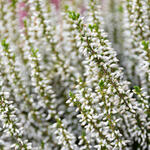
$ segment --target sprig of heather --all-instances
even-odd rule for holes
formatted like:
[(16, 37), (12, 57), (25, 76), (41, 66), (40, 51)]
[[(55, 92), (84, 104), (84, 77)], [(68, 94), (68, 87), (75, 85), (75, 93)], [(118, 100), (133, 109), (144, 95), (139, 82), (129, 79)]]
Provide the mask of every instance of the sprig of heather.
[(139, 101), (144, 112), (147, 116), (146, 119), (148, 119), (147, 122), (149, 125), (149, 116), (150, 118), (149, 110), (149, 106), (150, 108), (149, 103), (149, 96), (147, 96), (146, 92), (143, 92), (143, 89), (139, 89), (141, 88), (137, 86), (134, 86), (134, 90), (133, 90), (136, 95), (138, 96), (139, 100)]
[(140, 79), (140, 83), (141, 83), (140, 85), (147, 94), (148, 95), (150, 95), (150, 45), (148, 41), (142, 41), (140, 44), (139, 49), (138, 47), (135, 51), (135, 53), (138, 57), (137, 58), (138, 62), (136, 66), (136, 70), (138, 74)]
[[(21, 76), (21, 73), (18, 64), (19, 63), (17, 59), (16, 58), (15, 53), (9, 48), (9, 44), (4, 40), (2, 41), (3, 51), (1, 54), (5, 55), (3, 57), (2, 55), (3, 61), (7, 62), (9, 62), (4, 64), (6, 69), (7, 77), (8, 75), (7, 79), (9, 80), (13, 93), (12, 93), (15, 99), (15, 104), (19, 107), (18, 112), (19, 117), (21, 118), (29, 118), (29, 121), (27, 122), (23, 119), (22, 122), (22, 123), (24, 126), (24, 128), (28, 128), (32, 126), (37, 126), (37, 128), (42, 121), (41, 117), (39, 115), (39, 111), (37, 106), (35, 106), (34, 96), (32, 93), (30, 96), (30, 92), (28, 88), (24, 82), (25, 82)], [(35, 138), (34, 134), (29, 136), (31, 137), (29, 138)], [(35, 132), (34, 128), (33, 127), (33, 132)], [(3, 59), (6, 58), (5, 60)], [(21, 101), (23, 102), (20, 102)]]
[[(23, 78), (21, 77), (21, 73), (19, 67), (21, 67), (17, 64), (19, 63), (16, 57), (14, 52), (9, 48), (9, 44), (4, 40), (2, 42), (3, 50), (1, 54), (4, 62), (6, 63), (4, 65), (6, 69), (5, 73), (6, 72), (8, 77), (7, 78), (11, 84), (12, 90), (13, 90), (13, 94), (15, 98), (16, 104), (18, 104), (18, 102), (21, 106), (20, 107), (22, 111), (28, 112), (29, 110), (32, 111), (34, 117), (36, 111), (33, 105), (33, 97), (28, 93), (30, 92), (28, 88), (25, 84)], [(19, 101), (23, 100), (23, 103), (19, 103), (21, 102)], [(8, 67), (9, 65), (9, 69)], [(29, 113), (28, 115), (30, 115)], [(5, 58), (7, 59), (4, 59)], [(38, 120), (38, 117), (37, 118)]]
[(142, 1), (136, 0), (134, 0), (130, 3), (126, 2), (129, 4), (127, 5), (132, 5), (129, 7), (132, 7), (130, 17), (130, 27), (134, 42), (135, 40), (136, 42), (135, 41), (134, 43), (137, 48), (137, 44), (141, 43), (139, 42), (143, 40), (148, 40), (149, 36), (149, 32), (145, 32), (148, 30), (149, 30), (148, 23), (147, 12), (148, 14), (147, 10), (147, 6), (148, 7), (146, 3), (146, 0)]
[[(55, 105), (57, 104), (56, 102), (54, 103), (55, 96), (52, 90), (50, 85), (47, 84), (49, 84), (48, 79), (46, 80), (41, 73), (43, 71), (39, 70), (41, 69), (40, 60), (40, 55), (38, 51), (39, 50), (34, 50), (32, 47), (29, 52), (28, 50), (28, 55), (27, 63), (30, 64), (31, 70), (31, 77), (32, 85), (34, 88), (36, 90), (31, 92), (35, 93), (34, 92), (37, 94), (37, 98), (38, 100), (40, 99), (42, 100), (38, 102), (38, 108), (34, 109), (35, 113), (32, 115), (35, 117), (31, 118), (37, 120), (38, 117), (40, 120), (40, 122), (39, 122), (40, 124), (41, 120), (47, 120), (51, 119), (51, 116), (53, 119), (54, 113), (56, 116), (56, 111)], [(46, 116), (43, 114), (41, 114), (42, 117), (39, 118), (38, 116), (40, 114), (36, 111), (41, 107), (45, 108), (44, 109), (48, 108), (48, 115)], [(29, 43), (27, 44), (30, 46), (33, 44)], [(53, 106), (52, 103), (51, 98), (52, 96), (53, 102)], [(47, 144), (42, 143), (45, 145)], [(33, 105), (35, 105), (34, 102)], [(25, 27), (26, 29), (26, 24)], [(48, 144), (47, 146), (49, 147)], [(27, 50), (29, 49), (25, 49)], [(43, 101), (44, 99), (44, 103)], [(50, 126), (52, 126), (51, 124)], [(35, 98), (35, 95), (34, 96)]]
[(142, 91), (144, 90), (139, 88), (141, 87), (135, 86), (134, 87), (133, 93), (134, 92), (136, 94), (138, 102), (139, 102), (142, 109), (144, 113), (140, 115), (145, 115), (145, 119), (144, 117), (142, 121), (141, 119), (141, 122), (143, 130), (139, 131), (139, 135), (142, 134), (142, 136), (138, 139), (138, 143), (140, 143), (140, 147), (141, 145), (143, 149), (149, 148), (150, 140), (150, 111), (149, 113), (150, 108), (149, 101), (150, 97), (146, 95), (148, 94), (147, 93)]
[[(44, 57), (48, 58), (50, 62), (54, 67), (51, 68), (48, 73), (47, 76), (51, 75), (53, 70), (59, 74), (61, 74), (61, 76), (62, 80), (66, 80), (68, 76), (72, 76), (75, 72), (75, 70), (73, 74), (72, 71), (73, 67), (65, 61), (65, 53), (62, 46), (62, 42), (64, 38), (61, 36), (63, 35), (59, 36), (58, 34), (61, 33), (62, 28), (63, 28), (61, 24), (57, 30), (56, 28), (50, 20), (54, 14), (52, 13), (53, 7), (49, 7), (49, 9), (52, 9), (52, 10), (48, 10), (48, 7), (47, 8), (46, 3), (44, 3), (41, 1), (37, 0), (34, 4), (33, 1), (29, 1), (29, 3), (31, 8), (31, 12), (32, 14), (32, 9), (35, 10), (36, 10), (37, 16), (37, 17), (31, 18), (31, 21), (34, 21), (33, 19), (35, 18), (35, 22), (37, 21), (41, 22), (36, 24), (43, 26), (43, 30), (39, 31), (37, 31), (42, 33), (38, 35), (37, 36), (37, 40), (39, 43), (39, 44), (44, 41), (45, 42), (47, 42), (44, 44), (49, 46), (40, 48), (40, 52), (42, 56), (42, 48), (44, 52)], [(33, 25), (33, 35), (35, 31), (36, 33), (36, 26)], [(36, 49), (37, 46), (33, 44), (33, 47)], [(61, 31), (59, 33), (55, 30)], [(46, 47), (46, 52), (45, 50)], [(49, 59), (48, 57), (49, 55)], [(63, 76), (62, 74), (63, 72)]]
[[(40, 102), (39, 100), (38, 106), (41, 106), (48, 109), (48, 116), (45, 118), (48, 120), (52, 118), (53, 119), (55, 118), (55, 120), (60, 122), (61, 121), (59, 117), (55, 117), (57, 116), (59, 116), (59, 112), (56, 111), (56, 106), (57, 104), (54, 92), (53, 91), (51, 86), (46, 84), (48, 84), (48, 79), (46, 79), (42, 76), (41, 78), (39, 63), (40, 57), (40, 55), (37, 50), (32, 49), (32, 53), (31, 57), (32, 63), (31, 61), (32, 72), (33, 70), (31, 78), (33, 86), (35, 86), (35, 91), (38, 95), (37, 98), (42, 100)], [(65, 143), (66, 141), (69, 148), (70, 149), (68, 150), (73, 149), (76, 147), (71, 141), (72, 141), (72, 137), (71, 139), (68, 137), (66, 136), (74, 137), (68, 134), (70, 134), (63, 126), (59, 126), (60, 129), (56, 129), (56, 131), (58, 134), (57, 138), (62, 137), (61, 131), (63, 134), (63, 136), (64, 138), (61, 143), (63, 143), (62, 149), (66, 148)], [(55, 129), (55, 124), (51, 126)]]
[(18, 19), (18, 12), (17, 14), (18, 8), (18, 1), (16, 0), (6, 1), (2, 0), (0, 4), (1, 10), (1, 15), (0, 13), (1, 18), (0, 33), (1, 33), (0, 40), (4, 39), (5, 37), (9, 42), (10, 43), (15, 47), (16, 47), (16, 46), (15, 42), (16, 44), (18, 37), (18, 31), (19, 27), (18, 25), (19, 25), (18, 21), (17, 17)]
[[(68, 104), (69, 102), (71, 107), (73, 105), (78, 108), (75, 110), (79, 111), (79, 115), (77, 115), (80, 119), (81, 124), (86, 130), (86, 136), (84, 136), (88, 139), (87, 143), (91, 143), (93, 138), (95, 138), (97, 143), (94, 147), (99, 149), (104, 147), (108, 149), (121, 147), (125, 144), (123, 140), (122, 142), (121, 135), (115, 128), (114, 128), (118, 122), (118, 120), (113, 121), (109, 118), (111, 118), (111, 113), (109, 113), (110, 111), (104, 100), (100, 103), (99, 104), (100, 107), (105, 107), (103, 108), (107, 110), (102, 110), (104, 109), (100, 108), (100, 111), (96, 110), (92, 105), (96, 98), (97, 100), (98, 98), (96, 95), (91, 89), (86, 87), (82, 80), (81, 78), (76, 87), (77, 91), (75, 94), (71, 93), (70, 92), (70, 97), (72, 97), (68, 100)], [(91, 140), (90, 141), (89, 137), (87, 136), (89, 132), (90, 131)], [(92, 144), (93, 143), (89, 144), (86, 146), (91, 147)]]
[(23, 140), (24, 136), (23, 135), (23, 131), (22, 124), (20, 124), (16, 116), (16, 111), (17, 111), (15, 107), (13, 106), (13, 102), (8, 100), (7, 96), (3, 96), (7, 94), (9, 93), (5, 92), (4, 93), (3, 95), (1, 93), (0, 100), (1, 98), (0, 103), (0, 107), (1, 117), (3, 124), (4, 131), (2, 132), (6, 132), (5, 133), (10, 135), (14, 140), (15, 138), (16, 143), (12, 144), (9, 148), (14, 148), (19, 150), (24, 148), (26, 150), (31, 150), (32, 148), (32, 144), (27, 141), (29, 140)]
[(23, 138), (23, 130), (22, 126), (19, 122), (17, 118), (15, 112), (16, 114), (16, 109), (13, 105), (12, 103), (14, 102), (7, 100), (7, 98), (4, 98), (6, 97), (1, 95), (1, 103), (0, 101), (1, 104), (0, 108), (2, 121), (3, 123), (3, 127), (5, 130), (3, 131), (7, 134), (11, 135), (16, 141), (16, 143), (11, 145), (11, 148), (19, 149), (23, 149), (24, 148), (26, 150), (32, 149), (31, 145), (32, 144), (27, 141), (29, 140), (23, 140), (24, 136)]
[[(124, 60), (124, 51), (123, 46), (124, 42), (123, 35), (123, 18), (124, 20), (123, 13), (123, 7), (122, 5), (123, 1), (121, 0), (115, 1), (117, 0), (110, 0), (106, 1), (107, 5), (102, 6), (103, 7), (97, 10), (97, 11), (102, 14), (104, 22), (104, 27), (103, 27), (108, 36), (109, 41), (112, 43), (112, 46), (117, 53), (117, 57), (119, 60), (119, 62), (118, 62), (120, 66), (123, 66), (125, 61)], [(124, 74), (126, 78), (126, 70), (123, 70), (125, 74)], [(105, 3), (106, 2), (104, 0), (103, 3)], [(104, 7), (104, 6), (107, 8), (102, 8)]]
[(34, 92), (39, 95), (36, 97), (39, 99), (41, 99), (41, 101), (39, 101), (38, 106), (41, 107), (41, 106), (45, 108), (49, 108), (48, 111), (48, 115), (51, 119), (51, 115), (52, 117), (56, 112), (55, 108), (57, 104), (56, 102), (55, 95), (50, 84), (48, 79), (44, 76), (43, 75), (42, 73), (41, 75), (40, 60), (40, 55), (38, 51), (38, 48), (37, 50), (31, 49), (30, 57), (31, 63), (30, 61), (32, 73), (31, 76), (31, 78), (32, 84), (34, 88)]
[[(5, 62), (4, 64), (5, 68), (5, 72), (6, 72), (8, 77), (7, 77), (9, 81), (11, 84), (14, 94), (16, 102), (20, 101), (21, 99), (25, 99), (28, 104), (28, 106), (32, 104), (28, 97), (29, 94), (21, 77), (21, 72), (19, 71), (19, 67), (21, 67), (17, 64), (20, 63), (16, 61), (18, 61), (14, 52), (10, 48), (8, 43), (6, 43), (6, 40), (3, 40), (1, 44), (2, 46), (1, 57), (4, 62)], [(25, 106), (24, 103), (23, 106)]]
[[(140, 118), (142, 123), (143, 122), (143, 118), (145, 118), (141, 116)], [(141, 131), (144, 131), (141, 125), (140, 124)], [(98, 24), (97, 21), (96, 24)], [(136, 104), (137, 106), (139, 105), (137, 104)], [(103, 44), (102, 42), (101, 44)], [(94, 22), (94, 19), (93, 20)], [(97, 28), (97, 30), (98, 30), (98, 29)], [(131, 95), (132, 95), (132, 94), (131, 93)], [(140, 109), (140, 108), (139, 107), (139, 109)], [(141, 110), (141, 112), (142, 112), (142, 111)], [(137, 114), (137, 116), (138, 116), (138, 115)], [(137, 122), (137, 124), (138, 124), (138, 123)], [(143, 133), (143, 135), (144, 135), (144, 134)]]
[[(23, 130), (23, 125), (19, 120), (17, 117), (18, 113), (17, 114), (18, 109), (16, 109), (13, 102), (10, 97), (10, 95), (7, 91), (6, 92), (7, 88), (4, 88), (3, 85), (4, 81), (2, 81), (0, 85), (0, 105), (1, 119), (3, 126), (4, 131), (3, 132), (8, 135), (12, 137), (15, 141), (15, 143), (11, 145), (11, 148), (19, 149), (23, 149), (27, 150), (32, 149), (31, 143), (28, 142), (28, 140), (22, 140), (24, 139)], [(3, 42), (2, 44), (5, 50), (8, 50), (8, 44), (6, 44), (3, 40)], [(0, 78), (2, 78), (2, 75), (0, 75)]]
[(140, 0), (127, 1), (129, 0), (125, 1), (124, 2), (125, 24), (130, 35), (128, 35), (132, 37), (130, 39), (131, 45), (133, 50), (139, 46), (140, 42), (144, 40), (148, 40), (149, 35), (148, 35), (149, 33), (145, 31), (149, 30), (148, 23), (148, 19), (146, 13), (147, 15), (147, 8), (146, 1), (138, 1)]
[(80, 149), (83, 150), (90, 150), (92, 147), (90, 143), (88, 136), (87, 138), (87, 134), (83, 129), (80, 137), (79, 135), (79, 141)]
[[(55, 94), (54, 94), (51, 86), (52, 80), (53, 75), (50, 77), (48, 74), (42, 73), (44, 69), (42, 64), (41, 59), (43, 60), (43, 58), (41, 56), (41, 51), (39, 51), (32, 48), (35, 47), (34, 42), (30, 39), (32, 39), (32, 34), (34, 34), (34, 28), (35, 26), (33, 25), (32, 29), (29, 31), (26, 29), (31, 26), (29, 24), (30, 20), (26, 20), (28, 21), (25, 21), (24, 30), (25, 28), (25, 34), (21, 34), (24, 36), (22, 36), (26, 41), (28, 43), (24, 43), (27, 44), (27, 45), (25, 53), (28, 54), (26, 58), (27, 58), (27, 64), (30, 69), (29, 69), (31, 72), (31, 79), (32, 87), (35, 89), (32, 91), (36, 93), (35, 97), (37, 97), (37, 99), (40, 99), (37, 106), (48, 110), (45, 111), (49, 114), (46, 115), (46, 113), (44, 116), (41, 114), (43, 122), (46, 118), (47, 122), (49, 120), (53, 121), (51, 123), (54, 121), (53, 118), (57, 113), (57, 109), (56, 107), (59, 103), (54, 100), (55, 98)], [(52, 52), (56, 50), (55, 44), (51, 43), (54, 41), (50, 41), (50, 47), (52, 46)], [(57, 148), (57, 145), (54, 140), (53, 142), (53, 136), (50, 136), (49, 139), (50, 140), (52, 139), (51, 143), (52, 142)], [(57, 51), (56, 55), (52, 55), (55, 57), (54, 60), (57, 57), (59, 57)], [(46, 131), (49, 127), (52, 128), (52, 126), (50, 123), (49, 125), (47, 124), (48, 125)], [(50, 71), (48, 72), (53, 74), (53, 67)], [(60, 58), (59, 60), (53, 62), (53, 63), (57, 63), (60, 62)], [(52, 36), (50, 32), (49, 34)], [(49, 134), (49, 132), (47, 130), (48, 134)], [(43, 145), (46, 145), (46, 143), (44, 142), (45, 144)], [(51, 52), (50, 54), (52, 54)], [(57, 67), (58, 69), (58, 66)]]
[[(44, 99), (43, 105), (45, 105), (48, 110), (48, 114), (49, 112), (48, 116), (53, 118), (54, 117), (57, 122), (61, 122), (60, 118), (55, 116), (59, 116), (59, 112), (56, 111), (56, 106), (57, 104), (54, 92), (53, 93), (52, 87), (50, 88), (50, 84), (49, 86), (45, 84), (44, 83), (44, 77), (41, 77), (39, 63), (40, 57), (40, 53), (39, 55), (38, 50), (33, 50), (32, 48), (32, 63), (34, 64), (30, 66), (34, 67), (32, 69), (33, 76), (32, 80), (34, 85), (35, 83), (36, 90), (35, 88), (35, 93), (36, 91), (38, 95), (39, 93), (40, 99)], [(62, 129), (58, 129), (61, 133), (62, 131), (64, 135), (63, 135), (65, 139), (62, 141), (66, 141), (69, 145), (69, 143), (71, 144), (71, 147), (69, 146), (69, 150), (70, 148), (74, 149), (77, 146), (75, 146), (69, 142), (70, 140), (70, 137), (68, 140), (67, 134), (69, 134), (69, 132), (62, 126), (60, 126), (58, 127)], [(62, 136), (60, 133), (58, 134), (59, 136), (57, 137)], [(46, 80), (45, 78), (45, 81), (48, 81), (48, 79)], [(51, 89), (47, 89), (48, 87)], [(65, 148), (65, 145), (63, 142), (64, 146)], [(60, 130), (64, 129), (63, 130), (63, 131)], [(57, 133), (57, 130), (56, 131)], [(71, 135), (70, 136), (71, 138)], [(62, 148), (63, 150), (63, 147)]]
[[(140, 149), (145, 150), (150, 149), (150, 89), (150, 47), (149, 42), (150, 17), (149, 13), (150, 9), (149, 0), (100, 0), (64, 0), (59, 2), (59, 6), (54, 7), (54, 3), (58, 1), (42, 0), (1, 0), (0, 5), (0, 40), (5, 38), (0, 46), (0, 145), (0, 149), (37, 149), (46, 150), (50, 149), (59, 150), (59, 149), (66, 150), (91, 150), (100, 149), (98, 150)], [(131, 82), (126, 81), (123, 72), (127, 73), (127, 77)], [(69, 10), (79, 10), (81, 15), (75, 12)], [(124, 31), (122, 40), (121, 33), (122, 27)], [(106, 2), (102, 7), (97, 4)], [(101, 8), (105, 14), (103, 20)], [(26, 139), (27, 138), (32, 142), (32, 146)], [(108, 37), (104, 30), (105, 28), (108, 33)], [(120, 68), (120, 63), (125, 69)], [(23, 15), (21, 11), (26, 11)], [(120, 24), (123, 24), (123, 28)]]
[(132, 0), (134, 1), (124, 1), (124, 34), (125, 44), (124, 46), (127, 51), (125, 51), (125, 55), (126, 59), (125, 60), (130, 62), (126, 65), (127, 70), (126, 68), (130, 81), (132, 78), (132, 83), (134, 84), (138, 84), (140, 86), (142, 85), (140, 77), (137, 72), (137, 68), (136, 68), (135, 64), (140, 63), (138, 59), (138, 52), (136, 52), (140, 50), (140, 44), (144, 39), (145, 41), (149, 40), (149, 32), (146, 32), (149, 30), (149, 26), (148, 12), (148, 1), (146, 0), (142, 1), (136, 0)]
[[(122, 80), (123, 76), (121, 70), (118, 65), (117, 63), (116, 54), (110, 46), (110, 44), (106, 38), (106, 36), (103, 31), (104, 30), (98, 28), (96, 24), (92, 25), (90, 25), (88, 29), (85, 24), (82, 23), (82, 19), (78, 16), (80, 15), (73, 12), (69, 12), (69, 16), (74, 22), (75, 29), (76, 29), (78, 33), (77, 38), (80, 39), (81, 43), (81, 52), (84, 53), (86, 57), (87, 57), (97, 64), (99, 69), (103, 72), (103, 74), (110, 84), (115, 89), (114, 93), (118, 95), (119, 102), (115, 104), (117, 109), (118, 107), (121, 112), (122, 112), (124, 117), (126, 116), (127, 121), (129, 126), (132, 126), (132, 130), (129, 130), (134, 133), (132, 136), (137, 134), (137, 132), (134, 128), (135, 126), (139, 128), (140, 131), (141, 129), (142, 131), (141, 126), (139, 126), (136, 120), (136, 116), (137, 116), (135, 112), (137, 111), (140, 113), (141, 111), (138, 106), (138, 103), (132, 97), (133, 93), (129, 90), (128, 86), (128, 82)], [(133, 125), (130, 124), (130, 119), (135, 121), (137, 123)], [(94, 42), (92, 41), (95, 37), (96, 40)], [(127, 115), (129, 112), (131, 116)], [(111, 58), (109, 63), (109, 58)], [(143, 118), (139, 118), (137, 119), (141, 119)], [(98, 43), (95, 42), (98, 41)], [(103, 45), (102, 46), (102, 47), (99, 46)], [(98, 50), (100, 49), (101, 51)]]
[[(63, 33), (64, 27), (65, 29), (66, 24), (62, 21), (60, 25), (55, 29), (55, 26), (50, 21), (53, 9), (54, 8), (50, 7), (52, 10), (48, 10), (48, 6), (46, 6), (45, 1), (43, 4), (43, 2), (38, 0), (34, 2), (29, 0), (30, 10), (32, 14), (33, 10), (38, 14), (32, 17), (27, 23), (28, 27), (32, 26), (31, 30), (29, 31), (26, 30), (26, 35), (28, 38), (28, 42), (32, 38), (31, 34), (36, 36), (32, 37), (38, 41), (35, 43), (43, 43), (38, 45), (40, 46), (39, 50), (39, 54), (41, 55), (41, 60), (39, 60), (39, 64), (42, 68), (41, 72), (44, 72), (44, 76), (48, 79), (53, 87), (53, 90), (57, 96), (57, 107), (55, 108), (58, 113), (64, 118), (70, 121), (67, 121), (69, 127), (73, 129), (76, 134), (78, 133), (77, 128), (81, 129), (80, 128), (80, 126), (73, 124), (72, 126), (72, 122), (77, 122), (77, 121), (73, 119), (75, 115), (74, 110), (68, 110), (66, 104), (68, 89), (73, 89), (73, 84), (79, 74), (77, 63), (75, 65), (74, 58), (74, 52), (70, 52), (70, 57), (68, 57), (69, 53), (69, 51), (68, 47), (73, 46), (71, 45), (67, 45), (68, 41), (65, 34)], [(41, 34), (36, 35), (36, 26), (39, 26), (39, 30), (41, 27)], [(30, 45), (30, 47), (37, 47), (33, 41)], [(43, 59), (45, 59), (45, 57), (48, 58), (46, 62), (43, 62)], [(66, 111), (62, 110), (63, 107), (66, 108)], [(46, 72), (43, 67), (47, 67)], [(57, 90), (57, 89), (59, 85), (60, 90)], [(29, 21), (30, 22), (31, 20), (32, 24), (30, 25)], [(33, 23), (38, 22), (35, 24)]]
[[(43, 1), (45, 2), (38, 0), (34, 1), (30, 0), (28, 3), (30, 10), (29, 8), (29, 13), (34, 15), (29, 15), (33, 17), (31, 17), (27, 19), (27, 29), (29, 28), (32, 30), (26, 30), (27, 33), (28, 31), (28, 40), (29, 38), (31, 45), (32, 43), (32, 47), (36, 49), (38, 48), (40, 51), (41, 56), (43, 61), (41, 64), (43, 63), (43, 68), (47, 73), (47, 75), (51, 77), (52, 71), (51, 67), (52, 63), (56, 61), (57, 59), (58, 52), (56, 48), (57, 40), (57, 36), (55, 39), (56, 31), (55, 33), (55, 28), (56, 18), (53, 16), (57, 15), (53, 12), (55, 12), (54, 8), (50, 5), (49, 1)], [(50, 65), (45, 65), (45, 64), (49, 64)], [(35, 40), (36, 42), (36, 43), (34, 42)]]
[(53, 126), (56, 130), (54, 134), (55, 134), (59, 145), (61, 145), (61, 150), (77, 150), (79, 149), (77, 145), (75, 143), (76, 139), (73, 134), (72, 135), (69, 131), (68, 132), (64, 126), (63, 122), (62, 121), (59, 117), (59, 116), (56, 115), (55, 117), (56, 121), (57, 122), (53, 124)]

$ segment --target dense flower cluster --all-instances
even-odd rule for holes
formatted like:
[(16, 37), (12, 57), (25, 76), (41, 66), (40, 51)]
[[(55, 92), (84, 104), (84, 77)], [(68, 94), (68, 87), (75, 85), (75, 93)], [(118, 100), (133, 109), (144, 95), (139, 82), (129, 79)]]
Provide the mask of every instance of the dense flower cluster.
[(74, 150), (150, 150), (150, 42), (150, 4), (149, 0), (81, 0), (1, 0), (0, 3), (0, 105), (0, 149), (6, 150)]

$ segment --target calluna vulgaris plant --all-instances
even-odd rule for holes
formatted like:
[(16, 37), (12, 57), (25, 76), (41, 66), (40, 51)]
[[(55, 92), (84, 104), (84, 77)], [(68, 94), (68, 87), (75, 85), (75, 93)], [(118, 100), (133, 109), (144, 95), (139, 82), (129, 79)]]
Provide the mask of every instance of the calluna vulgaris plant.
[(150, 150), (150, 41), (150, 0), (44, 0), (0, 0), (0, 106), (0, 150)]

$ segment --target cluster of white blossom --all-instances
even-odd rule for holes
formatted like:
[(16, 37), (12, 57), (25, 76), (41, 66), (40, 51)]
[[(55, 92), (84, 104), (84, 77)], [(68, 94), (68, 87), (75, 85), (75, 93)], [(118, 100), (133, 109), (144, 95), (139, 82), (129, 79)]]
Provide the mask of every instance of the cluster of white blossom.
[[(149, 88), (148, 90), (149, 84), (148, 86), (149, 82), (145, 83), (145, 85), (142, 85), (143, 80), (142, 79), (140, 76), (139, 71), (140, 69), (140, 73), (142, 73), (141, 66), (141, 61), (143, 61), (144, 57), (141, 56), (143, 53), (141, 54), (141, 44), (145, 42), (146, 43), (150, 40), (150, 36), (149, 29), (150, 31), (149, 18), (149, 10), (150, 6), (149, 5), (149, 1), (147, 0), (139, 1), (141, 0), (132, 0), (130, 1), (124, 0), (123, 6), (124, 10), (124, 22), (123, 20), (124, 26), (124, 41), (125, 39), (124, 46), (125, 51), (124, 54), (125, 60), (129, 62), (126, 66), (125, 62), (124, 65), (127, 69), (125, 70), (127, 70), (128, 78), (133, 81), (133, 84), (136, 84), (143, 87), (143, 86), (147, 86), (147, 89), (144, 90), (147, 91), (149, 94)], [(148, 50), (147, 52), (145, 51), (146, 54), (144, 55), (147, 57), (149, 54)], [(142, 59), (139, 59), (139, 56), (140, 58), (142, 57)]]
[(0, 149), (5, 150), (18, 150), (121, 150), (150, 150), (150, 42), (150, 0), (81, 0), (2, 0), (0, 2), (0, 107)]

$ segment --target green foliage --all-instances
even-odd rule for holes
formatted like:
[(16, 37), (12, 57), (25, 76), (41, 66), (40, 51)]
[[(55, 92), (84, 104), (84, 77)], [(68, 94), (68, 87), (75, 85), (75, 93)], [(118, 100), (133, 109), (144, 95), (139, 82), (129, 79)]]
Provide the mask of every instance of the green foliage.
[(37, 52), (40, 50), (32, 48), (31, 49), (31, 50), (33, 57), (37, 57)]
[(143, 45), (145, 50), (147, 50), (149, 45), (149, 41), (142, 41), (142, 45)]
[(122, 13), (123, 13), (123, 6), (121, 4), (118, 8), (118, 11)]
[(69, 17), (70, 18), (74, 20), (78, 20), (80, 16), (80, 14), (75, 12), (76, 11), (68, 11)]
[(98, 25), (96, 24), (92, 24), (94, 25), (89, 24), (89, 28), (90, 28), (92, 32), (95, 28), (96, 31), (98, 31)]
[(6, 39), (3, 39), (1, 43), (1, 44), (6, 52), (7, 50), (8, 52), (9, 45), (10, 44), (6, 43)]
[(135, 92), (138, 94), (142, 93), (141, 92), (141, 90), (139, 86), (134, 86)]
[(13, 8), (14, 6), (15, 8), (18, 0), (11, 0)]
[(103, 80), (102, 79), (99, 83), (99, 86), (102, 90), (104, 87), (105, 82)]

